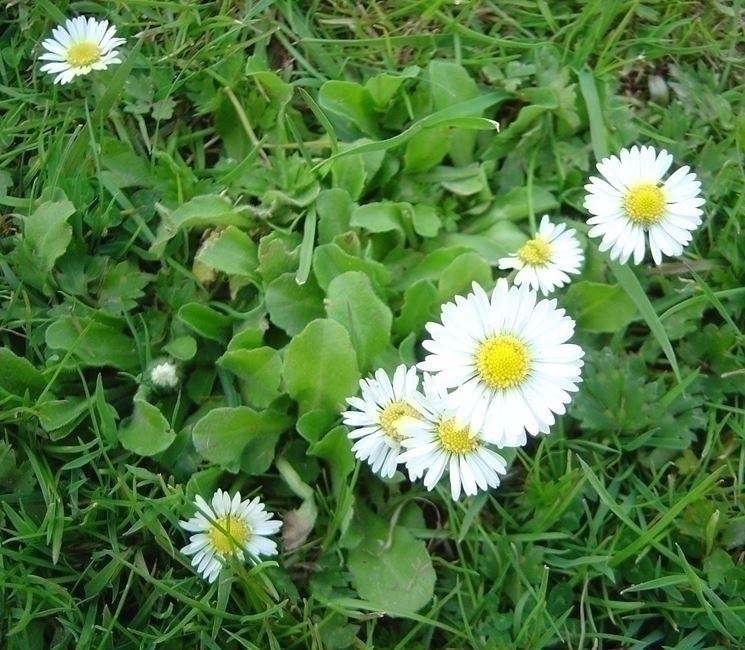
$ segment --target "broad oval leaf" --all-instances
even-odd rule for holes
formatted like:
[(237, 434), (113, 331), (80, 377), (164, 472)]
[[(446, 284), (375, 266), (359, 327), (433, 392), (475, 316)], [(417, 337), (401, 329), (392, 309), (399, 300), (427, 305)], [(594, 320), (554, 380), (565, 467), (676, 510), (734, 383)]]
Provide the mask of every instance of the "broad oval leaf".
[(283, 373), (285, 382), (289, 395), (298, 402), (301, 414), (317, 409), (341, 410), (345, 398), (356, 393), (360, 377), (356, 355), (347, 331), (341, 324), (329, 319), (318, 319), (308, 324), (304, 330), (290, 342), (285, 352)]
[(376, 355), (382, 351), (390, 342), (392, 317), (391, 311), (375, 292), (369, 279), (364, 273), (357, 271), (350, 271), (333, 279), (327, 288), (326, 310), (329, 317), (342, 324), (348, 331), (358, 359), (360, 369), (368, 369)]
[(376, 608), (392, 615), (411, 614), (425, 606), (433, 598), (436, 575), (424, 542), (415, 538), (405, 527), (397, 526), (389, 540), (389, 522), (369, 513), (364, 513), (362, 525), (366, 533), (360, 544), (349, 553), (348, 564), (353, 584), (360, 596)]
[(129, 421), (120, 427), (118, 433), (119, 440), (124, 448), (142, 456), (152, 456), (161, 452), (168, 448), (174, 440), (176, 436), (168, 421), (157, 407), (142, 399), (135, 398), (133, 413)]
[(274, 449), (281, 433), (291, 424), (291, 419), (285, 414), (270, 410), (258, 411), (246, 406), (217, 408), (210, 411), (195, 424), (192, 433), (194, 444), (197, 451), (204, 459), (221, 466), (234, 473), (240, 469), (249, 474), (259, 474), (267, 470), (274, 456)]

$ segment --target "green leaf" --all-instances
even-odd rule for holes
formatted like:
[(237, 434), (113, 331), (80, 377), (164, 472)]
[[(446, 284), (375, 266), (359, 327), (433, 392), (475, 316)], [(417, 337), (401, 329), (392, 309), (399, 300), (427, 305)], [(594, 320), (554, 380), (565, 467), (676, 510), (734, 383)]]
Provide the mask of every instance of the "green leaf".
[(274, 456), (274, 449), (281, 433), (291, 424), (291, 419), (284, 414), (274, 411), (257, 411), (246, 406), (218, 408), (211, 410), (194, 425), (192, 435), (196, 450), (205, 460), (217, 464), (234, 473), (240, 470), (252, 475), (259, 474), (267, 470)]
[(517, 187), (495, 198), (489, 211), (484, 215), (474, 220), (466, 229), (468, 233), (473, 234), (479, 233), (492, 227), (496, 223), (502, 220), (519, 220), (527, 218), (531, 214), (540, 214), (549, 213), (559, 207), (559, 202), (553, 194), (542, 187), (534, 186), (532, 190), (526, 187)]
[(302, 285), (298, 285), (294, 273), (285, 273), (271, 282), (266, 288), (265, 303), (271, 321), (292, 336), (297, 335), (310, 321), (324, 316), (323, 299), (323, 294), (314, 277), (310, 276), (307, 282)]
[(71, 201), (44, 202), (24, 221), (24, 239), (31, 247), (37, 258), (37, 262), (43, 272), (48, 273), (53, 267), (55, 262), (66, 250), (72, 238), (72, 229), (67, 222), (69, 218), (76, 211)]
[(316, 202), (316, 208), (318, 216), (318, 239), (321, 244), (329, 243), (337, 236), (349, 230), (350, 226), (350, 219), (353, 207), (352, 200), (349, 192), (344, 189), (337, 188), (322, 191), (319, 195)]
[(472, 249), (493, 266), (498, 266), (499, 259), (516, 251), (526, 240), (526, 234), (510, 221), (498, 221), (487, 230), (477, 235), (472, 235), (461, 233), (449, 233), (441, 235), (431, 243), (432, 247), (438, 245), (444, 248), (458, 247)]
[(111, 366), (123, 369), (133, 369), (140, 364), (133, 340), (114, 327), (88, 318), (66, 317), (56, 321), (46, 330), (45, 339), (47, 346), (53, 349), (70, 352), (86, 365), (94, 367)]
[(247, 77), (252, 78), (262, 89), (262, 94), (268, 98), (271, 105), (283, 110), (292, 98), (293, 92), (293, 86), (285, 82), (274, 72), (263, 70), (248, 72)]
[(197, 260), (217, 271), (232, 275), (252, 276), (256, 272), (258, 264), (257, 245), (246, 233), (234, 226), (229, 226), (220, 232), (208, 238), (200, 248), (196, 256)]
[(373, 233), (396, 231), (403, 233), (403, 228), (401, 222), (400, 208), (396, 203), (387, 201), (371, 203), (359, 206), (352, 213), (350, 224), (353, 227), (358, 227)]
[(421, 70), (418, 66), (409, 66), (399, 74), (393, 74), (386, 72), (380, 73), (367, 80), (365, 86), (373, 100), (378, 110), (384, 110), (389, 104), (407, 79), (412, 79), (417, 77)]
[(256, 407), (266, 407), (278, 396), (281, 379), (282, 362), (279, 353), (276, 349), (268, 347), (261, 347), (253, 349), (239, 349), (225, 352), (217, 361), (218, 365), (228, 370), (241, 379), (244, 388), (243, 393), (247, 402)]
[(348, 125), (353, 125), (363, 133), (377, 139), (379, 134), (373, 102), (369, 93), (365, 88), (354, 82), (335, 80), (329, 80), (324, 83), (319, 90), (318, 103), (325, 111), (340, 118)]
[(356, 393), (360, 376), (355, 352), (348, 333), (344, 327), (335, 321), (327, 319), (319, 319), (308, 324), (304, 330), (290, 342), (285, 352), (283, 373), (286, 387), (290, 396), (298, 402), (301, 414), (317, 409), (341, 410), (345, 398)]
[[(431, 86), (431, 91), (434, 107), (436, 111), (442, 110), (454, 105), (479, 97), (480, 93), (476, 84), (466, 69), (459, 64), (451, 61), (443, 61), (433, 60), (428, 67), (428, 74)], [(473, 159), (473, 152), (476, 140), (475, 132), (463, 129), (455, 129), (450, 140), (450, 155), (454, 163), (458, 166), (469, 164)], [(481, 112), (474, 112), (472, 116), (479, 116)]]
[(33, 261), (31, 277), (42, 283), (46, 283), (47, 277), (53, 268), (56, 260), (64, 254), (72, 238), (72, 229), (68, 222), (69, 217), (76, 211), (71, 201), (45, 202), (40, 204), (36, 210), (24, 220), (23, 236), (16, 256), (21, 258), (17, 264), (23, 275), (24, 271), (23, 265)]
[(366, 173), (363, 157), (359, 155), (355, 155), (342, 160), (334, 161), (331, 165), (331, 170), (333, 185), (334, 188), (346, 191), (351, 198), (358, 199), (363, 191), (367, 174)]
[(630, 323), (638, 314), (636, 306), (626, 293), (620, 286), (586, 281), (579, 281), (571, 284), (567, 292), (564, 305), (569, 313), (576, 321), (578, 328), (588, 331), (601, 333), (605, 332), (610, 333), (620, 330)]
[(182, 336), (174, 339), (164, 346), (163, 350), (175, 359), (181, 361), (187, 361), (192, 359), (196, 355), (197, 349), (197, 344), (195, 339), (190, 336)]
[(451, 147), (451, 135), (449, 129), (445, 127), (436, 127), (416, 133), (407, 143), (404, 155), (404, 170), (409, 173), (419, 173), (428, 171), (440, 163), (448, 153)]
[(131, 263), (126, 261), (109, 268), (104, 276), (99, 293), (99, 303), (101, 307), (111, 313), (118, 314), (131, 310), (137, 305), (137, 301), (145, 295), (143, 289), (149, 284), (153, 275), (141, 272), (138, 267)]
[(467, 248), (458, 246), (452, 247), (445, 247), (437, 245), (435, 249), (403, 273), (397, 276), (394, 281), (393, 286), (395, 289), (403, 291), (417, 281), (426, 279), (434, 281), (438, 280), (445, 269), (456, 259), (464, 253), (469, 252)]
[(414, 229), (418, 234), (424, 237), (435, 237), (443, 224), (435, 208), (427, 205), (417, 204), (413, 206), (413, 216), (412, 220)]
[(50, 434), (50, 439), (55, 440), (60, 439), (69, 433), (69, 425), (77, 424), (89, 411), (89, 403), (87, 399), (82, 399), (72, 398), (61, 400), (47, 400), (38, 405), (38, 412), (39, 421), (43, 429)]
[(403, 302), (400, 314), (394, 322), (394, 331), (398, 336), (403, 337), (410, 333), (420, 333), (427, 322), (436, 320), (439, 313), (440, 302), (437, 288), (430, 280), (421, 280), (409, 286), (404, 293)]
[(385, 266), (373, 260), (368, 260), (352, 255), (335, 243), (318, 246), (314, 252), (313, 268), (320, 287), (325, 290), (333, 279), (344, 272), (353, 271), (360, 271), (366, 274), (378, 287), (385, 287), (389, 281), (389, 271)]
[(0, 367), (2, 371), (0, 375), (0, 389), (17, 396), (22, 397), (27, 391), (32, 398), (36, 398), (45, 388), (47, 383), (40, 372), (27, 359), (18, 356), (7, 347), (0, 347)]
[(259, 243), (258, 253), (259, 263), (259, 271), (265, 286), (284, 273), (293, 272), (297, 269), (299, 258), (299, 241), (292, 237), (283, 237), (280, 233), (274, 232), (262, 238)]
[(393, 614), (411, 614), (427, 605), (433, 597), (436, 575), (424, 542), (415, 538), (405, 527), (397, 526), (390, 532), (388, 522), (370, 513), (363, 513), (362, 524), (365, 534), (360, 544), (349, 552), (348, 565), (354, 587), (362, 598), (366, 600), (376, 609)]
[(333, 423), (339, 419), (339, 412), (334, 409), (318, 409), (307, 412), (299, 417), (296, 424), (296, 428), (299, 434), (309, 443), (316, 443), (325, 434), (331, 429)]
[(356, 462), (346, 426), (340, 425), (331, 429), (321, 440), (310, 446), (309, 453), (314, 456), (324, 459), (330, 466), (333, 484), (337, 488), (345, 483), (347, 477), (353, 473)]
[(428, 72), (430, 83), (430, 90), (435, 110), (442, 110), (451, 106), (474, 98), (479, 96), (478, 87), (466, 69), (458, 63), (442, 60), (434, 60), (429, 63)]
[(232, 324), (232, 319), (206, 305), (199, 303), (188, 303), (180, 308), (176, 317), (194, 331), (203, 337), (220, 342), (227, 340), (230, 335)]
[(150, 248), (151, 252), (159, 255), (163, 253), (166, 243), (181, 230), (197, 227), (204, 228), (222, 226), (239, 226), (247, 229), (252, 223), (252, 219), (245, 209), (234, 208), (231, 202), (224, 197), (214, 194), (210, 194), (196, 197), (171, 212), (164, 209), (161, 214), (162, 220), (155, 240)]
[(135, 397), (133, 413), (130, 419), (119, 428), (118, 435), (120, 442), (124, 448), (142, 456), (153, 456), (167, 449), (174, 440), (176, 436), (171, 428), (170, 424), (157, 407), (140, 398)]
[(474, 281), (486, 289), (493, 284), (491, 267), (485, 260), (475, 252), (469, 251), (455, 258), (442, 273), (438, 283), (438, 300), (443, 303), (451, 299), (456, 295), (464, 295), (471, 291), (471, 286)]
[(327, 288), (326, 310), (328, 317), (342, 324), (348, 331), (358, 359), (361, 370), (369, 369), (373, 360), (390, 342), (392, 315), (391, 311), (375, 292), (369, 279), (364, 273), (352, 270), (333, 279)]

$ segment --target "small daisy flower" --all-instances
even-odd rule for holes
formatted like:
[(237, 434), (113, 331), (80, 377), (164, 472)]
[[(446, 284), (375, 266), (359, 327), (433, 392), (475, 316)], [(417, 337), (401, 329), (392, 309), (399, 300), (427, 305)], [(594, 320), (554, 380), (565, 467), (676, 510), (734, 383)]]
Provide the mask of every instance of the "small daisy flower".
[(473, 283), (473, 292), (466, 297), (459, 296), (442, 306), (441, 323), (430, 322), (425, 326), (432, 338), (423, 342), (423, 347), (431, 353), (418, 366), (420, 370), (434, 373), (445, 387), (454, 389), (451, 396), (457, 406), (456, 415), (459, 420), (466, 419), (477, 428), (481, 426), (484, 438), (500, 447), (525, 445), (527, 434), (548, 433), (556, 414), (562, 414), (581, 381), (584, 351), (577, 345), (566, 343), (574, 333), (575, 322), (557, 307), (556, 299), (537, 301), (537, 294), (525, 283), (519, 288), (509, 286), (506, 280), (499, 279), (490, 299), (479, 285)]
[(402, 436), (398, 430), (399, 421), (404, 416), (417, 417), (415, 404), (420, 394), (417, 390), (419, 379), (414, 368), (408, 368), (404, 365), (399, 365), (395, 370), (392, 381), (382, 368), (376, 371), (373, 378), (360, 380), (361, 397), (351, 397), (347, 399), (348, 404), (355, 409), (342, 413), (344, 424), (350, 427), (349, 438), (356, 441), (352, 449), (358, 459), (367, 461), (371, 466), (373, 472), (387, 478), (394, 476), (399, 459)]
[(158, 388), (170, 390), (176, 387), (179, 383), (178, 368), (172, 361), (166, 360), (162, 360), (153, 364), (149, 374), (151, 383)]
[(518, 269), (514, 281), (517, 286), (526, 283), (534, 290), (540, 290), (545, 297), (556, 288), (562, 287), (570, 281), (568, 274), (578, 274), (584, 259), (582, 251), (573, 229), (566, 229), (566, 224), (552, 224), (547, 214), (542, 218), (537, 236), (527, 241), (515, 254), (499, 260), (499, 269)]
[(673, 156), (663, 149), (658, 154), (652, 146), (620, 150), (620, 155), (606, 158), (597, 164), (597, 169), (603, 178), (591, 177), (585, 188), (588, 192), (583, 206), (593, 215), (587, 223), (593, 226), (588, 233), (592, 237), (603, 237), (599, 246), (600, 251), (610, 250), (610, 258), (625, 264), (632, 255), (635, 264), (641, 263), (645, 255), (647, 237), (654, 262), (660, 265), (663, 255), (679, 257), (692, 238), (692, 233), (702, 222), (704, 199), (699, 196), (701, 184), (687, 166), (679, 168), (663, 182), (663, 178), (673, 162)]
[(77, 76), (87, 74), (94, 70), (103, 70), (113, 63), (121, 63), (117, 49), (126, 39), (115, 37), (116, 28), (105, 20), (99, 21), (91, 17), (80, 16), (75, 18), (66, 20), (65, 25), (56, 27), (52, 32), (52, 37), (41, 42), (46, 52), (40, 56), (40, 60), (50, 61), (41, 67), (41, 71), (56, 75), (54, 83), (66, 84)]
[(197, 512), (190, 520), (178, 522), (182, 528), (192, 533), (189, 544), (181, 549), (184, 554), (193, 556), (191, 561), (197, 572), (209, 583), (215, 582), (221, 569), (233, 558), (241, 562), (247, 559), (256, 560), (262, 556), (277, 555), (277, 543), (267, 537), (278, 532), (282, 525), (281, 521), (272, 519), (273, 513), (266, 512), (264, 504), (257, 497), (250, 501), (242, 500), (239, 491), (231, 498), (227, 492), (218, 489), (213, 496), (209, 505), (201, 496), (196, 496), (195, 505)]
[(499, 475), (506, 472), (506, 464), (503, 458), (487, 447), (479, 430), (472, 429), (469, 421), (458, 419), (454, 404), (444, 387), (430, 376), (425, 374), (424, 383), (424, 394), (417, 406), (421, 419), (404, 417), (399, 427), (404, 436), (402, 444), (405, 450), (399, 459), (405, 463), (413, 480), (423, 476), (425, 487), (430, 491), (448, 471), (452, 499), (457, 500), (462, 491), (467, 495), (474, 495), (479, 491), (498, 486), (500, 481)]

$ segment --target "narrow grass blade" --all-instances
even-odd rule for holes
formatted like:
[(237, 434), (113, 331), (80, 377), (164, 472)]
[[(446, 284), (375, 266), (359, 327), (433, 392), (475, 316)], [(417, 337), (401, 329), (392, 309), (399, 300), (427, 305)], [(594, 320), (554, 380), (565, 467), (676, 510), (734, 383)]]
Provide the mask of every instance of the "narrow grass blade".
[(596, 159), (597, 161), (608, 155), (608, 149), (603, 118), (603, 113), (593, 73), (589, 68), (585, 68), (577, 72), (581, 95), (582, 93), (586, 106), (590, 128), (591, 141)]
[(674, 519), (691, 504), (701, 500), (705, 500), (705, 496), (712, 486), (715, 485), (721, 473), (722, 467), (711, 474), (686, 493), (668, 509), (634, 541), (615, 554), (608, 564), (615, 566), (627, 559), (637, 554), (653, 542), (666, 534)]
[(315, 239), (317, 216), (315, 208), (311, 207), (308, 211), (305, 218), (303, 236), (303, 240), (301, 244), (299, 266), (296, 276), (296, 281), (298, 285), (302, 285), (307, 281), (311, 267)]
[(628, 266), (609, 260), (608, 263), (619, 283), (636, 305), (645, 321), (661, 347), (670, 364), (677, 381), (682, 382), (676, 356), (664, 327), (652, 304), (634, 273)]
[(329, 143), (332, 153), (335, 154), (338, 152), (338, 141), (334, 127), (328, 119), (326, 115), (310, 94), (304, 88), (297, 88), (309, 108), (326, 132), (329, 138)]

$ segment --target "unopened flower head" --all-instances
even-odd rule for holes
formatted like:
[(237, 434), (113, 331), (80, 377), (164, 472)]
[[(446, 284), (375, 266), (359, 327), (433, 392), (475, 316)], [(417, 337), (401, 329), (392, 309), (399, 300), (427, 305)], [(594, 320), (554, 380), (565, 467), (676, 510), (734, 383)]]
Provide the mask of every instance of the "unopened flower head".
[(193, 556), (191, 561), (197, 572), (206, 580), (211, 583), (215, 581), (223, 567), (232, 559), (243, 562), (247, 559), (255, 561), (264, 556), (277, 555), (277, 543), (267, 537), (277, 533), (282, 525), (281, 521), (272, 518), (273, 513), (267, 512), (264, 505), (257, 496), (252, 500), (242, 500), (239, 491), (232, 497), (225, 491), (218, 489), (208, 504), (201, 496), (196, 496), (194, 505), (197, 509), (196, 515), (186, 521), (179, 521), (181, 528), (192, 533), (189, 544), (181, 549), (184, 554)]
[(45, 50), (39, 59), (48, 62), (41, 67), (41, 71), (56, 75), (53, 83), (66, 84), (77, 76), (87, 74), (94, 70), (103, 70), (112, 64), (121, 62), (117, 48), (125, 42), (124, 38), (115, 37), (116, 28), (105, 20), (99, 21), (91, 17), (81, 16), (66, 20), (64, 26), (61, 25), (52, 30), (52, 37), (43, 41), (42, 45)]
[(178, 386), (179, 381), (178, 368), (175, 363), (169, 360), (161, 360), (154, 363), (150, 370), (150, 382), (157, 388), (170, 390)]
[(388, 478), (393, 476), (399, 461), (402, 436), (397, 426), (403, 416), (417, 417), (415, 404), (420, 394), (417, 390), (419, 379), (414, 368), (408, 368), (404, 365), (399, 365), (394, 372), (392, 382), (384, 370), (378, 369), (372, 378), (362, 379), (360, 385), (361, 397), (348, 397), (347, 402), (354, 409), (343, 413), (343, 422), (350, 428), (349, 437), (354, 441), (353, 450), (358, 459), (367, 461), (371, 466), (373, 472)]
[(625, 264), (633, 254), (633, 263), (640, 264), (645, 256), (647, 238), (654, 262), (660, 265), (663, 255), (679, 257), (692, 238), (692, 232), (698, 228), (702, 221), (704, 199), (699, 196), (701, 184), (687, 165), (678, 169), (664, 181), (662, 180), (673, 162), (673, 156), (663, 149), (658, 154), (652, 146), (634, 147), (630, 149), (621, 149), (619, 156), (611, 156), (599, 162), (596, 168), (603, 178), (591, 177), (585, 188), (588, 192), (583, 206), (593, 215), (587, 222), (593, 226), (589, 231), (590, 237), (603, 237), (599, 246), (600, 251), (609, 250), (611, 258)]
[(475, 495), (478, 491), (496, 487), (500, 481), (499, 475), (506, 472), (505, 460), (487, 446), (479, 429), (474, 429), (468, 419), (460, 419), (457, 415), (455, 405), (443, 386), (430, 375), (425, 374), (423, 383), (424, 395), (418, 405), (419, 419), (404, 417), (399, 425), (403, 435), (402, 445), (405, 450), (400, 459), (405, 463), (413, 480), (423, 476), (425, 487), (431, 491), (447, 471), (449, 477), (451, 496), (455, 501), (460, 497), (461, 491), (468, 495)]
[(432, 338), (423, 342), (423, 347), (431, 353), (418, 366), (421, 370), (434, 373), (444, 386), (455, 389), (451, 394), (458, 419), (471, 422), (476, 429), (481, 428), (485, 439), (501, 447), (524, 445), (527, 440), (526, 434), (548, 433), (556, 414), (562, 414), (581, 381), (584, 351), (578, 346), (567, 342), (574, 333), (574, 321), (557, 308), (555, 299), (537, 301), (537, 294), (525, 283), (519, 288), (509, 286), (506, 280), (500, 278), (490, 298), (476, 282), (467, 297), (458, 296), (441, 308), (441, 323), (429, 322), (426, 327)]
[(566, 224), (552, 224), (547, 214), (541, 220), (537, 235), (528, 241), (514, 254), (499, 260), (499, 269), (519, 269), (513, 282), (518, 286), (526, 282), (533, 290), (540, 290), (543, 295), (547, 295), (557, 288), (561, 287), (570, 281), (569, 274), (579, 273), (584, 257), (574, 229), (566, 229)]

